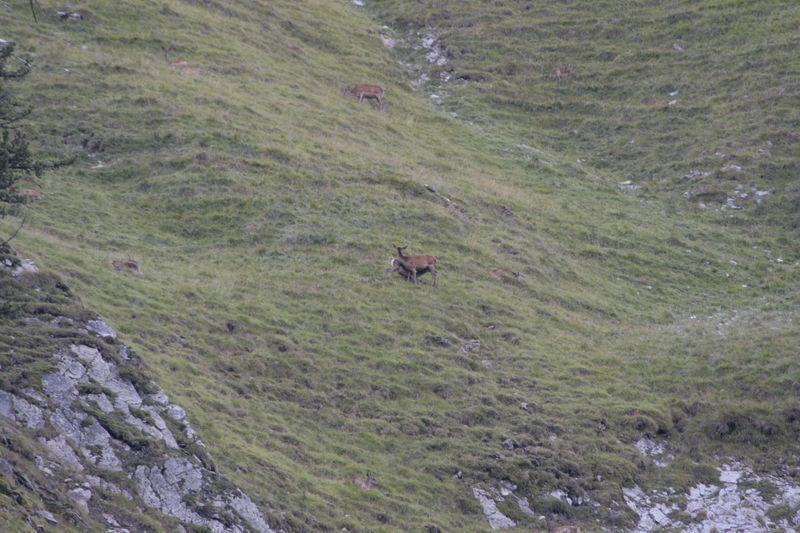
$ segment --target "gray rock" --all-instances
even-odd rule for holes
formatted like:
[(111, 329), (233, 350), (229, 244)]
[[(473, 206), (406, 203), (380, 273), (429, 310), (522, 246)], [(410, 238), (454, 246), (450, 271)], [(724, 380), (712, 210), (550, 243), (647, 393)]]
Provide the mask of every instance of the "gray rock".
[(174, 404), (170, 404), (166, 409), (168, 415), (176, 421), (179, 422), (183, 422), (186, 418), (186, 413), (184, 409), (179, 406)]
[(46, 406), (47, 404), (46, 398), (37, 391), (29, 387), (22, 390), (23, 393), (31, 399), (38, 403), (39, 406)]
[(186, 459), (171, 458), (164, 463), (163, 469), (156, 466), (149, 467), (142, 465), (136, 468), (134, 475), (139, 495), (146, 504), (180, 520), (199, 525), (204, 525), (216, 532), (225, 531), (225, 526), (216, 520), (205, 519), (185, 504), (183, 497), (191, 491), (196, 492), (202, 488), (202, 474), (199, 468)]
[(258, 508), (247, 495), (240, 491), (238, 495), (230, 500), (229, 505), (256, 531), (262, 533), (272, 533), (273, 531), (265, 521)]
[(107, 388), (115, 394), (115, 407), (127, 413), (129, 406), (140, 407), (142, 403), (142, 399), (132, 384), (128, 381), (120, 378), (115, 364), (104, 359), (99, 351), (95, 348), (83, 345), (72, 345), (69, 350), (89, 367), (88, 376), (99, 384)]
[(81, 438), (81, 432), (80, 425), (82, 421), (86, 416), (84, 413), (72, 410), (71, 408), (62, 408), (50, 413), (49, 421), (53, 428), (75, 445), (79, 445)]
[(107, 324), (102, 320), (98, 319), (88, 321), (86, 326), (88, 330), (93, 332), (104, 338), (116, 339), (117, 335), (116, 331)]
[[(795, 532), (796, 516), (790, 521), (784, 519), (774, 522), (769, 516), (768, 510), (775, 505), (783, 505), (793, 509), (800, 504), (800, 487), (788, 478), (775, 475), (757, 475), (744, 464), (733, 462), (721, 466), (720, 475), (721, 487), (714, 485), (698, 484), (690, 488), (680, 501), (685, 502), (681, 509), (674, 502), (674, 491), (644, 493), (638, 486), (622, 489), (626, 504), (639, 515), (639, 521), (634, 531), (643, 533), (657, 528), (676, 529), (689, 533), (705, 533), (711, 531), (730, 531), (767, 532), (776, 530)], [(777, 490), (772, 502), (765, 501), (760, 492), (751, 487), (762, 480), (768, 480)], [(673, 520), (668, 516), (675, 511), (683, 511), (693, 519), (688, 525), (677, 519)]]
[(45, 374), (42, 378), (42, 384), (43, 388), (48, 395), (56, 401), (59, 406), (63, 404), (59, 399), (70, 393), (76, 394), (73, 388), (76, 384), (76, 380), (67, 377), (61, 372)]
[(0, 416), (10, 420), (15, 421), (15, 411), (13, 405), (13, 395), (5, 391), (0, 390)]
[(18, 277), (26, 273), (37, 273), (39, 270), (32, 260), (26, 258), (22, 258), (19, 265), (12, 271), (11, 275), (14, 277)]
[(176, 449), (178, 448), (177, 443), (171, 433), (166, 427), (166, 425), (157, 413), (156, 414), (164, 428), (163, 431), (156, 427), (154, 427), (135, 415), (129, 414), (125, 416), (125, 421), (155, 439), (164, 441), (169, 447)]
[(35, 513), (44, 519), (51, 524), (58, 524), (58, 521), (54, 515), (50, 512), (44, 509), (38, 509)]
[(104, 393), (100, 393), (98, 394), (89, 394), (83, 397), (84, 400), (88, 402), (94, 402), (102, 411), (106, 413), (112, 413), (115, 409), (112, 403)]
[(72, 448), (67, 442), (63, 434), (49, 440), (41, 438), (40, 440), (47, 448), (50, 458), (62, 465), (77, 471), (83, 471), (84, 468), (79, 458)]
[(53, 476), (53, 471), (45, 463), (44, 459), (41, 456), (37, 455), (34, 458), (34, 462), (39, 469), (48, 476)]
[(85, 478), (89, 486), (94, 487), (98, 487), (123, 496), (129, 500), (133, 500), (133, 498), (129, 492), (121, 488), (115, 484), (107, 481), (97, 476), (87, 475)]
[(145, 406), (143, 409), (152, 417), (158, 434), (157, 437), (165, 442), (171, 448), (177, 449), (178, 445), (172, 433), (169, 429), (166, 423), (159, 413), (157, 409), (151, 406)]
[[(489, 492), (473, 486), (473, 494), (480, 504), (483, 509), (484, 515), (492, 529), (508, 529), (516, 526), (516, 522), (499, 511), (496, 505), (496, 501)], [(498, 498), (498, 501), (502, 501), (502, 498)]]
[(8, 392), (4, 391), (0, 391), (0, 415), (19, 424), (21, 424), (31, 429), (39, 429), (44, 427), (44, 419), (42, 409), (32, 404), (26, 400)]
[[(114, 470), (118, 471), (122, 470), (122, 464), (112, 446), (112, 438), (105, 428), (95, 420), (83, 430), (82, 438), (80, 444), (80, 449), (84, 456), (93, 461), (98, 467), (110, 470)], [(95, 453), (96, 448), (100, 448), (100, 454)]]
[(13, 476), (14, 468), (12, 464), (7, 460), (1, 457), (0, 458), (0, 470), (1, 470), (7, 473), (8, 475)]
[(169, 406), (169, 398), (163, 390), (159, 388), (157, 392), (148, 396), (148, 399), (154, 403), (164, 406)]
[(481, 343), (479, 339), (472, 339), (462, 346), (460, 350), (460, 353), (465, 355), (472, 351), (472, 350), (476, 349), (480, 347)]
[(67, 492), (68, 494), (85, 512), (89, 513), (88, 502), (92, 496), (91, 490), (81, 487), (77, 487)]

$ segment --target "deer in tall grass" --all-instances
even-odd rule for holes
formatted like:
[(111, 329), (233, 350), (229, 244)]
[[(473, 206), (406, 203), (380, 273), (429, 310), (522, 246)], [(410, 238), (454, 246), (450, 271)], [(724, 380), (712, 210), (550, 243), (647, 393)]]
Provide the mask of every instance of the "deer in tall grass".
[(356, 97), (360, 103), (366, 98), (374, 98), (378, 102), (380, 110), (384, 108), (384, 90), (381, 86), (365, 84), (361, 84), (342, 90), (343, 94)]
[(407, 256), (402, 253), (408, 246), (395, 246), (398, 254), (390, 260), (390, 266), (387, 272), (395, 272), (416, 284), (418, 276), (430, 272), (432, 276), (432, 285), (435, 286), (437, 277), (436, 266), (437, 258), (429, 254)]

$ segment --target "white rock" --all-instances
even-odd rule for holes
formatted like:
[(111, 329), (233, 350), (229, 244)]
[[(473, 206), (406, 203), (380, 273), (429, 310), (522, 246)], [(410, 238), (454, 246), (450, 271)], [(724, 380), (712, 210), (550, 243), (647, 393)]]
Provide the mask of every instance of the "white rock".
[(516, 522), (499, 511), (495, 501), (487, 491), (474, 487), (473, 494), (480, 504), (483, 509), (484, 515), (492, 529), (508, 529), (516, 526)]

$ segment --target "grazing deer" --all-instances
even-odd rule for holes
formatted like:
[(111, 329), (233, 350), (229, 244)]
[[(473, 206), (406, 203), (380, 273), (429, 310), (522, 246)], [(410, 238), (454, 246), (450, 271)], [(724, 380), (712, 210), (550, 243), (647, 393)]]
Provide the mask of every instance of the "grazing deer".
[(359, 102), (362, 102), (364, 98), (373, 98), (378, 101), (380, 109), (384, 109), (384, 90), (381, 86), (375, 85), (362, 84), (360, 85), (356, 85), (351, 88), (344, 89), (343, 94), (357, 97)]
[(364, 489), (369, 489), (375, 487), (380, 487), (380, 486), (370, 472), (367, 472), (367, 476), (366, 479), (358, 476), (349, 476), (348, 479), (350, 482)]
[(111, 264), (113, 268), (117, 271), (121, 271), (127, 269), (139, 274), (139, 265), (137, 261), (129, 256), (128, 255), (127, 259), (121, 260), (112, 260)]
[(390, 260), (390, 267), (388, 271), (393, 272), (397, 272), (408, 280), (412, 280), (416, 285), (418, 276), (428, 272), (432, 274), (432, 285), (435, 286), (437, 275), (435, 266), (437, 261), (436, 257), (427, 254), (423, 255), (406, 256), (402, 253), (407, 247), (402, 247), (396, 246), (398, 255)]
[(16, 196), (21, 199), (32, 200), (40, 200), (43, 196), (41, 192), (33, 189), (21, 189), (16, 192)]
[(570, 74), (572, 70), (571, 64), (566, 64), (556, 68), (551, 72), (550, 79), (560, 80)]

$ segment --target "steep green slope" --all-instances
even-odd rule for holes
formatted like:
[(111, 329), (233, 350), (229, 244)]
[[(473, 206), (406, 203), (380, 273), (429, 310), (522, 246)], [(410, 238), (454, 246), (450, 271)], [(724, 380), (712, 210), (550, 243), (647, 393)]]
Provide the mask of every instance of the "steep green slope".
[[(800, 62), (797, 58), (800, 7), (797, 2), (780, 0), (754, 3), (737, 1), (615, 2), (504, 1), (494, 2), (452, 0), (431, 2), (388, 0), (370, 4), (402, 37), (421, 29), (438, 37), (436, 44), (448, 62), (433, 67), (429, 84), (451, 110), (488, 127), (508, 132), (524, 143), (548, 147), (587, 168), (667, 199), (677, 208), (691, 212), (706, 209), (721, 212), (719, 218), (728, 224), (767, 226), (753, 233), (788, 233), (786, 243), (797, 238), (799, 203), (797, 183), (799, 143), (797, 110), (800, 105)], [(556, 80), (553, 70), (568, 63), (573, 71)]]
[[(706, 478), (718, 455), (741, 454), (767, 467), (798, 454), (797, 256), (779, 235), (765, 230), (757, 241), (726, 228), (704, 213), (685, 213), (654, 198), (645, 201), (616, 187), (623, 178), (566, 163), (580, 147), (551, 143), (562, 152), (542, 151), (511, 122), (502, 122), (503, 108), (477, 100), (470, 104), (485, 117), (486, 128), (453, 119), (412, 93), (395, 58), (381, 46), (376, 23), (346, 1), (203, 2), (173, 0), (135, 3), (80, 2), (83, 21), (60, 21), (50, 12), (33, 25), (27, 5), (2, 6), (3, 32), (37, 67), (18, 91), (37, 107), (31, 121), (41, 151), (54, 155), (81, 154), (76, 164), (33, 182), (46, 197), (27, 208), (28, 223), (14, 247), (67, 279), (72, 290), (125, 336), (175, 401), (186, 408), (223, 473), (245, 489), (263, 509), (274, 509), (270, 524), (292, 530), (419, 530), (432, 523), (447, 531), (482, 531), (487, 525), (470, 489), (510, 479), (550, 525), (568, 520), (629, 525), (634, 516), (620, 505), (622, 484), (683, 486)], [(436, 288), (410, 285), (384, 271), (394, 243), (439, 256), (441, 274)], [(644, 434), (666, 438), (677, 458), (669, 468), (656, 470), (631, 444)], [(341, 95), (340, 88), (356, 83), (380, 83), (388, 89), (385, 112)], [(570, 507), (547, 495), (556, 488), (601, 504)], [(114, 271), (109, 261), (130, 255), (141, 263), (142, 275)], [(372, 472), (381, 488), (361, 489), (346, 478)], [(527, 528), (545, 526), (507, 504), (505, 511)], [(477, 338), (480, 348), (461, 349)]]

